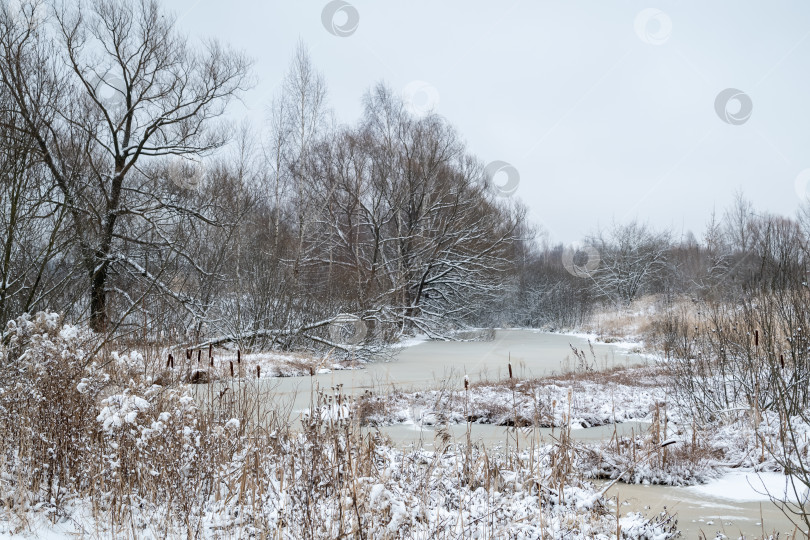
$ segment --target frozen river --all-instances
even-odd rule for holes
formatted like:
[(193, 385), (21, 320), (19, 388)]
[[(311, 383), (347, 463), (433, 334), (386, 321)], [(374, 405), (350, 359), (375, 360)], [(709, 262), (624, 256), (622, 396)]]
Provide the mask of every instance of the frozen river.
[(294, 411), (309, 407), (311, 388), (330, 389), (338, 384), (343, 385), (343, 391), (349, 394), (357, 394), (369, 390), (380, 392), (391, 390), (417, 390), (435, 388), (444, 383), (461, 388), (465, 374), (473, 381), (484, 380), (497, 380), (508, 376), (508, 365), (510, 357), (515, 377), (535, 377), (568, 371), (575, 367), (576, 360), (570, 346), (584, 350), (597, 369), (642, 364), (648, 361), (645, 357), (632, 353), (628, 348), (593, 342), (593, 357), (585, 337), (524, 330), (499, 330), (492, 341), (449, 342), (445, 341), (427, 341), (401, 348), (390, 361), (372, 362), (357, 370), (338, 370), (309, 377), (271, 379), (278, 397), (294, 398)]
[[(521, 378), (555, 374), (575, 369), (576, 360), (570, 346), (584, 350), (597, 369), (644, 364), (650, 360), (626, 346), (598, 343), (593, 343), (593, 356), (586, 337), (525, 330), (499, 330), (492, 341), (456, 342), (424, 342), (401, 348), (391, 360), (366, 364), (363, 369), (333, 371), (312, 376), (262, 379), (262, 386), (276, 401), (286, 404), (295, 420), (310, 404), (315, 389), (330, 391), (339, 384), (345, 394), (357, 395), (369, 390), (379, 393), (394, 390), (409, 391), (435, 388), (444, 385), (461, 388), (465, 374), (473, 381), (507, 378), (510, 357), (515, 377)], [(757, 475), (733, 472), (713, 483), (694, 487), (645, 486), (618, 484), (609, 489), (608, 496), (618, 496), (622, 503), (622, 513), (633, 510), (641, 511), (649, 516), (664, 509), (677, 513), (679, 524), (685, 538), (713, 538), (718, 531), (733, 539), (744, 533), (747, 538), (758, 538), (775, 530), (784, 536), (794, 528), (776, 506), (770, 502)], [(396, 444), (404, 448), (420, 445), (427, 449), (433, 448), (435, 428), (406, 424), (378, 428)], [(496, 447), (514, 443), (515, 431), (501, 426), (473, 424), (471, 428), (473, 441)], [(614, 425), (573, 430), (572, 437), (581, 440), (596, 440), (610, 438), (614, 432)], [(629, 422), (615, 426), (620, 435), (646, 428), (644, 422)], [(449, 428), (458, 443), (466, 441), (466, 425), (454, 425)], [(763, 476), (768, 487), (779, 482), (780, 474)], [(537, 429), (531, 435), (546, 438), (552, 434), (551, 430)]]

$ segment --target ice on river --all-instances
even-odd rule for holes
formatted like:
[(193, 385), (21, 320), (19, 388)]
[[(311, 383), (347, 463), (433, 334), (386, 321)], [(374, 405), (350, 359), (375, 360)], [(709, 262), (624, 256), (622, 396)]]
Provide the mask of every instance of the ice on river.
[(780, 499), (795, 501), (800, 497), (807, 501), (807, 488), (797, 480), (780, 473), (772, 472), (732, 471), (715, 480), (708, 483), (689, 487), (684, 489), (706, 496), (738, 502), (768, 502), (773, 497)]

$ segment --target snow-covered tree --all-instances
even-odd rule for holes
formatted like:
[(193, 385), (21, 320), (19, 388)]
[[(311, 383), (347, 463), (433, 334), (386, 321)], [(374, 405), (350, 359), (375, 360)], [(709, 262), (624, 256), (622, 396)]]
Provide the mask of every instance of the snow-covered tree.
[[(125, 245), (157, 249), (163, 257), (179, 256), (179, 244), (165, 233), (165, 224), (188, 218), (207, 219), (200, 207), (184, 205), (183, 197), (171, 196), (172, 186), (148, 173), (159, 159), (193, 160), (225, 144), (228, 135), (218, 121), (230, 100), (246, 86), (249, 63), (245, 58), (212, 40), (195, 47), (175, 28), (175, 18), (163, 11), (155, 0), (103, 0), (75, 5), (57, 3), (46, 21), (36, 19), (36, 9), (22, 11), (29, 15), (26, 22), (7, 8), (0, 13), (0, 83), (4, 86), (24, 124), (24, 132), (33, 135), (35, 150), (48, 169), (51, 184), (58, 189), (60, 206), (65, 207), (86, 279), (90, 323), (95, 330), (106, 330), (110, 321), (108, 295), (115, 290), (110, 277), (123, 272), (148, 283), (147, 287), (184, 302), (183, 296), (144, 257), (128, 257)], [(178, 183), (197, 183), (195, 165), (181, 160)], [(138, 299), (121, 295), (130, 308), (138, 303)]]

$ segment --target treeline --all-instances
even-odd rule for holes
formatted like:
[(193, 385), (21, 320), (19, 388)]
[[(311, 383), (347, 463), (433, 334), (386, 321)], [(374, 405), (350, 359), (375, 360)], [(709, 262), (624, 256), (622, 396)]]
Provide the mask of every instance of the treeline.
[(235, 341), (243, 347), (326, 347), (381, 343), (411, 330), (441, 337), (467, 325), (578, 326), (598, 307), (622, 309), (643, 294), (732, 300), (753, 286), (786, 287), (805, 271), (808, 235), (806, 219), (757, 214), (742, 196), (721, 217), (712, 217), (702, 238), (657, 230), (638, 222), (616, 224), (585, 237), (577, 248), (539, 243), (518, 198), (503, 196), (452, 126), (438, 115), (413, 116), (395, 92), (380, 83), (363, 96), (363, 116), (352, 125), (338, 124), (329, 106), (327, 85), (300, 43), (261, 129), (226, 121), (227, 106), (251, 85), (250, 60), (214, 40), (195, 45), (179, 33), (174, 19), (153, 0), (104, 0), (80, 6), (23, 1), (18, 10), (7, 3), (0, 6), (0, 315), (1, 325), (23, 313), (51, 309), (113, 337), (190, 344)]
[(797, 216), (791, 218), (757, 211), (742, 193), (738, 193), (733, 204), (720, 215), (711, 215), (701, 239), (690, 233), (677, 236), (666, 230), (658, 230), (637, 221), (614, 224), (585, 237), (577, 247), (539, 246), (527, 257), (522, 267), (516, 301), (503, 304), (503, 316), (512, 324), (524, 326), (556, 326), (573, 327), (585, 322), (594, 309), (624, 310), (635, 300), (644, 295), (655, 295), (664, 308), (679, 299), (735, 305), (757, 292), (784, 291), (805, 288), (810, 254), (810, 205), (804, 204)]
[(471, 154), (453, 127), (437, 115), (411, 116), (397, 95), (381, 83), (365, 94), (363, 117), (353, 125), (338, 125), (329, 107), (326, 83), (311, 63), (305, 47), (299, 44), (281, 90), (269, 106), (267, 128), (234, 127), (225, 120), (226, 107), (250, 85), (250, 60), (214, 40), (194, 45), (178, 32), (174, 19), (154, 1), (103, 0), (80, 5), (23, 2), (20, 10), (0, 5), (0, 219), (2, 226), (0, 273), (0, 324), (23, 313), (51, 309), (116, 338), (194, 343), (235, 340), (245, 347), (328, 347), (386, 340), (408, 330), (440, 335), (478, 319), (488, 306), (511, 293), (517, 274), (516, 262), (531, 238), (523, 207), (514, 199), (499, 197), (480, 160)]

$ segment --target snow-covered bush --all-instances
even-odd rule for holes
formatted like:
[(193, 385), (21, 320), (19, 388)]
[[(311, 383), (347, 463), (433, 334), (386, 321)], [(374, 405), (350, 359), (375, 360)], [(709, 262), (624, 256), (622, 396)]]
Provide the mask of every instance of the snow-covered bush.
[(42, 496), (46, 501), (60, 498), (60, 487), (83, 485), (91, 480), (81, 466), (91, 457), (95, 418), (95, 402), (109, 377), (88, 357), (96, 344), (94, 336), (86, 330), (70, 325), (63, 325), (57, 313), (41, 312), (32, 317), (26, 314), (8, 324), (0, 350), (0, 429), (5, 471), (2, 491), (21, 493), (23, 489), (35, 497)]
[[(44, 313), (15, 320), (7, 330), (0, 368), (0, 423), (3, 457), (0, 463), (0, 535), (15, 518), (9, 514), (11, 504), (24, 525), (41, 514), (75, 523), (78, 534), (91, 530), (101, 537), (125, 534), (143, 538), (276, 536), (286, 538), (359, 537), (378, 539), (451, 537), (478, 538), (606, 537), (617, 528), (616, 516), (594, 486), (584, 480), (569, 435), (558, 443), (499, 454), (474, 445), (453, 445), (443, 438), (435, 451), (402, 452), (380, 436), (361, 429), (357, 403), (336, 387), (330, 392), (317, 392), (309, 415), (303, 415), (300, 427), (292, 425), (280, 404), (265, 408), (270, 399), (252, 379), (194, 387), (179, 383), (155, 384), (137, 351), (119, 354), (103, 350), (93, 357), (98, 344), (92, 333), (63, 323), (56, 314)], [(624, 516), (621, 527), (640, 537), (672, 538), (674, 526), (668, 515), (648, 522), (638, 516)]]
[(139, 501), (138, 508), (165, 507), (171, 514), (196, 511), (219, 486), (215, 478), (234, 461), (234, 454), (241, 446), (239, 435), (241, 423), (232, 407), (215, 415), (200, 411), (189, 386), (167, 387), (154, 384), (144, 369), (144, 358), (138, 351), (98, 353), (99, 338), (87, 329), (65, 324), (56, 313), (42, 312), (33, 316), (25, 315), (9, 323), (0, 346), (0, 469), (0, 490), (4, 496), (0, 511), (5, 503), (23, 512), (33, 503), (42, 502), (62, 512), (64, 499), (89, 496), (94, 508), (120, 514), (123, 500)]

